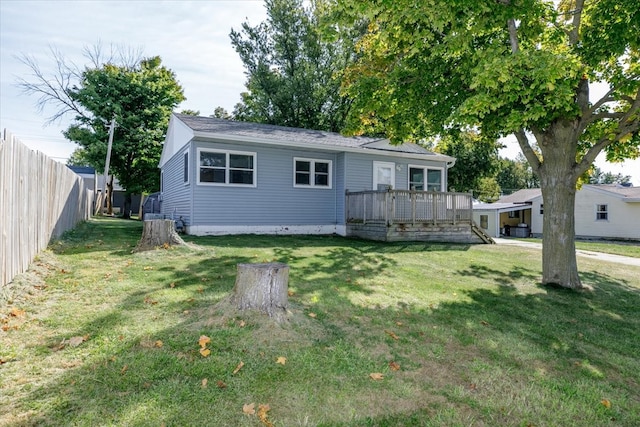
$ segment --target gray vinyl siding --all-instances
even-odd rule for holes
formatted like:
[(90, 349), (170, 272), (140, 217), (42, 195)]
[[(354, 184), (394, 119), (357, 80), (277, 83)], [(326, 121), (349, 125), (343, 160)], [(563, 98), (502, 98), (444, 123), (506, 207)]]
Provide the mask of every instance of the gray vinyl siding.
[[(192, 150), (193, 158), (191, 169), (192, 174), (191, 185), (193, 189), (193, 220), (191, 225), (225, 225), (248, 226), (273, 225), (327, 225), (336, 224), (337, 213), (336, 200), (336, 192), (340, 191), (336, 182), (337, 153), (264, 146), (260, 145), (212, 143), (196, 141)], [(245, 186), (198, 185), (199, 161), (196, 157), (198, 148), (247, 152), (256, 153), (256, 187)], [(332, 161), (332, 188), (294, 188), (294, 157)]]
[(346, 155), (345, 153), (338, 153), (336, 156), (336, 161), (333, 169), (336, 171), (334, 181), (336, 189), (335, 193), (336, 203), (336, 224), (345, 224), (345, 193), (346, 189), (345, 185), (346, 175), (346, 163), (345, 159)]
[(409, 165), (424, 166), (444, 169), (444, 175), (445, 183), (447, 177), (446, 162), (429, 161), (380, 155), (372, 155), (356, 153), (345, 153), (346, 161), (346, 169), (345, 188), (352, 192), (372, 190), (373, 182), (373, 162), (390, 162), (395, 163), (396, 167), (395, 174), (395, 189), (402, 190), (408, 189), (408, 175)]
[[(162, 186), (162, 193), (161, 212), (166, 218), (177, 219), (182, 216), (187, 225), (191, 225), (191, 186), (184, 183), (183, 169), (184, 165), (184, 159), (183, 155), (189, 144), (180, 150), (179, 153), (172, 158), (163, 166), (161, 177), (163, 181)], [(189, 151), (189, 162), (192, 166), (194, 162), (193, 150)], [(190, 165), (190, 172), (189, 181), (193, 184), (195, 176)]]

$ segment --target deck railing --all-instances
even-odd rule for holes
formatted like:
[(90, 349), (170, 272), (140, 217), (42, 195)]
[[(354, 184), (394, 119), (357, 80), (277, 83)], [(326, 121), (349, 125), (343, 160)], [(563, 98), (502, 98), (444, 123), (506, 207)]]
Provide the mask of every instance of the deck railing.
[(447, 224), (470, 223), (472, 219), (472, 194), (462, 193), (430, 192), (426, 191), (391, 190), (373, 191), (352, 192), (346, 191), (346, 219), (348, 224), (384, 223), (388, 225), (396, 223), (418, 223)]

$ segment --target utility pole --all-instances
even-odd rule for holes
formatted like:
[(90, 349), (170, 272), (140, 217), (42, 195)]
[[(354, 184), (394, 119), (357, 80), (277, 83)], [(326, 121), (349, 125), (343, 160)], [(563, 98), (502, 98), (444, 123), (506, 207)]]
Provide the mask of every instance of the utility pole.
[(105, 165), (104, 174), (104, 178), (102, 190), (102, 198), (99, 209), (102, 210), (104, 202), (106, 199), (106, 190), (110, 161), (112, 146), (114, 133), (116, 125), (115, 115), (109, 126), (109, 130), (108, 145)]

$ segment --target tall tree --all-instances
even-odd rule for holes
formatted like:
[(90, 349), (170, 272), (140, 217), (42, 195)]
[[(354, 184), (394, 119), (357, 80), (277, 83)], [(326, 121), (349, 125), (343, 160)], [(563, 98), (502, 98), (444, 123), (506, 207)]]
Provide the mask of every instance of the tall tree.
[[(361, 114), (352, 129), (361, 131), (364, 123), (382, 125), (395, 141), (477, 127), (486, 136), (515, 135), (522, 151), (540, 181), (545, 207), (543, 226), (543, 283), (572, 288), (582, 288), (576, 262), (574, 205), (577, 181), (604, 149), (610, 160), (639, 156), (640, 142), (640, 10), (636, 0), (527, 0), (459, 1), (369, 0), (336, 0), (336, 10), (349, 20), (367, 17), (370, 22), (367, 35), (360, 41), (361, 59), (350, 71), (345, 90), (355, 101), (354, 110)], [(609, 90), (597, 99), (591, 99), (592, 82), (607, 83)], [(537, 143), (539, 154), (533, 148)]]
[[(74, 121), (64, 134), (69, 140), (77, 143), (82, 149), (82, 159), (100, 170), (104, 168), (107, 151), (108, 131), (107, 125), (114, 117), (117, 124), (114, 135), (109, 170), (126, 190), (124, 216), (128, 217), (132, 194), (157, 191), (159, 184), (157, 165), (162, 151), (162, 144), (171, 112), (184, 98), (183, 91), (172, 71), (162, 65), (159, 56), (135, 61), (123, 62), (119, 66), (109, 61), (98, 66), (98, 55), (91, 66), (81, 71), (65, 63), (63, 56), (57, 56), (58, 73), (65, 72), (64, 80), (58, 75), (51, 79), (42, 72), (36, 73), (36, 82), (21, 81), (21, 85), (27, 92), (39, 94), (42, 102), (55, 103), (59, 108), (56, 117), (69, 113), (74, 113)], [(26, 63), (34, 70), (39, 70), (35, 62)]]
[(479, 192), (481, 179), (493, 177), (499, 166), (499, 157), (498, 152), (502, 145), (496, 139), (486, 138), (476, 132), (468, 131), (454, 136), (448, 135), (438, 141), (435, 147), (436, 151), (456, 158), (456, 166), (448, 171), (448, 186), (450, 191), (467, 192)]
[(499, 167), (496, 176), (496, 180), (500, 187), (502, 192), (509, 194), (519, 189), (536, 188), (540, 188), (539, 180), (526, 160), (520, 152), (516, 158), (517, 159), (500, 158)]
[(335, 28), (329, 33), (321, 24), (325, 16), (325, 1), (319, 0), (308, 2), (301, 0), (264, 0), (268, 19), (254, 28), (245, 21), (240, 31), (232, 30), (230, 34), (231, 41), (245, 67), (247, 79), (246, 85), (247, 91), (241, 94), (242, 101), (234, 109), (233, 118), (237, 120), (332, 131), (341, 131), (351, 102), (340, 94), (341, 79), (340, 74), (354, 58), (353, 38), (351, 34), (344, 35)]
[(588, 171), (588, 177), (586, 182), (590, 184), (629, 184), (631, 181), (631, 176), (627, 175), (622, 175), (621, 173), (615, 174), (611, 172), (606, 172), (602, 171), (599, 167), (595, 166)]

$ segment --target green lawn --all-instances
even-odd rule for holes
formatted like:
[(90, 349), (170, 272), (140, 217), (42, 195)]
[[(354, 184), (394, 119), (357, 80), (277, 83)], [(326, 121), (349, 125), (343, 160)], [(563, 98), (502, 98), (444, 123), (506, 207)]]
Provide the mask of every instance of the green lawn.
[[(616, 241), (594, 240), (577, 240), (575, 243), (576, 249), (581, 250), (599, 252), (631, 257), (640, 258), (640, 243), (636, 241)], [(537, 243), (542, 243), (542, 239), (538, 238), (528, 238), (526, 239), (517, 239)]]
[[(140, 222), (101, 218), (87, 222), (55, 244), (33, 264), (37, 272), (47, 272), (46, 282), (30, 286), (22, 279), (23, 292), (12, 294), (10, 303), (0, 300), (0, 426), (104, 426), (267, 426), (450, 426), (640, 426), (640, 268), (578, 258), (583, 280), (595, 289), (591, 292), (574, 292), (538, 286), (541, 269), (539, 251), (510, 246), (407, 243), (387, 244), (331, 237), (240, 236), (185, 238), (196, 246), (131, 253), (142, 231)], [(234, 287), (236, 264), (277, 260), (290, 264), (290, 322), (279, 325), (253, 313), (235, 313), (225, 304)], [(209, 337), (207, 358), (200, 353), (199, 337)]]

